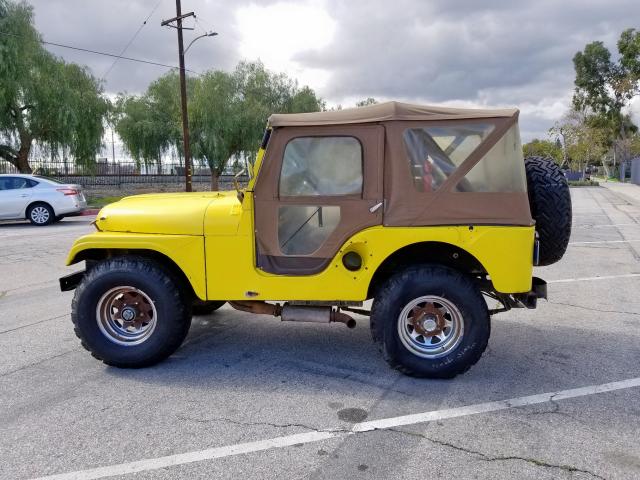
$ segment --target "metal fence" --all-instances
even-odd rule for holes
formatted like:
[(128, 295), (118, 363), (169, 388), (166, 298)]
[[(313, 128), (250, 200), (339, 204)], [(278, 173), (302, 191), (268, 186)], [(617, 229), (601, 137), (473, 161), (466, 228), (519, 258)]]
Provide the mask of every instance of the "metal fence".
[[(80, 165), (60, 160), (37, 160), (30, 160), (30, 166), (36, 174), (50, 177), (66, 183), (73, 183), (88, 187), (161, 184), (168, 185), (184, 183), (185, 170), (183, 164), (168, 163), (156, 164), (138, 164), (134, 162), (110, 162), (100, 160), (94, 164), (88, 165)], [(192, 168), (192, 183), (211, 184), (211, 173), (209, 167), (197, 165)], [(11, 163), (0, 160), (0, 174), (19, 172)], [(219, 176), (220, 186), (233, 183), (233, 171), (229, 171)], [(240, 183), (246, 183), (248, 177), (244, 176), (239, 179)]]

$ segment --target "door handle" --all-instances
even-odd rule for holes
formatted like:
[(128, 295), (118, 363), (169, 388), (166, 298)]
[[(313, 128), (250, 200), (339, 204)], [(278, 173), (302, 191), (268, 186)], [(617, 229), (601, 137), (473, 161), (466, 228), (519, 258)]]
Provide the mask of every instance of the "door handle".
[(369, 208), (370, 213), (375, 213), (378, 209), (382, 207), (384, 202), (380, 202), (374, 205)]
[(27, 194), (22, 194), (19, 196), (24, 198), (30, 196)]

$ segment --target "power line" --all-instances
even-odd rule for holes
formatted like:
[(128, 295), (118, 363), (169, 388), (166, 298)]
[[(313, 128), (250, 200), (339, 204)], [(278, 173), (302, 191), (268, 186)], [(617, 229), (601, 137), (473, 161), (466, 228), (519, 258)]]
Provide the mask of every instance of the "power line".
[[(164, 67), (167, 68), (179, 70), (179, 66), (165, 64), (148, 60), (140, 59), (104, 52), (74, 46), (41, 40), (40, 43), (78, 51), (120, 59), (130, 61)], [(0, 35), (12, 36), (19, 38), (23, 38), (22, 36), (6, 32), (0, 32)], [(185, 70), (200, 76), (200, 73), (192, 70)]]
[[(122, 50), (119, 55), (122, 56), (133, 42), (155, 12), (162, 2), (164, 0), (159, 0), (155, 6), (143, 22), (139, 27), (132, 37)], [(111, 65), (103, 75), (101, 80), (105, 80), (108, 75), (117, 63), (120, 58), (115, 58)]]

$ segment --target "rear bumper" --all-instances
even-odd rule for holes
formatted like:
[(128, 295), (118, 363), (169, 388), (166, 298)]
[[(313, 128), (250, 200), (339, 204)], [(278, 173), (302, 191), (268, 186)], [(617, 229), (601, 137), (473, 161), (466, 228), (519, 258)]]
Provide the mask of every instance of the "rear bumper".
[(537, 306), (537, 300), (541, 298), (543, 299), (547, 299), (547, 282), (537, 277), (533, 277), (532, 280), (531, 290), (523, 293), (504, 294), (493, 291), (495, 296), (491, 295), (503, 304), (503, 308), (499, 308), (490, 310), (490, 314), (494, 314), (507, 311), (513, 308), (520, 308), (535, 309)]
[(529, 292), (513, 295), (514, 299), (522, 306), (526, 308), (532, 309), (536, 308), (538, 299), (540, 298), (547, 299), (547, 282), (537, 277), (532, 277), (532, 288)]

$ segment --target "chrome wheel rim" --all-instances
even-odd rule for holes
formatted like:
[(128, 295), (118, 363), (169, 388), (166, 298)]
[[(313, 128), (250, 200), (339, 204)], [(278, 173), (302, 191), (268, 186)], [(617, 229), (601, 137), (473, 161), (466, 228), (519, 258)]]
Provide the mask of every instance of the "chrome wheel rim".
[(124, 346), (134, 346), (143, 343), (152, 335), (157, 323), (157, 313), (154, 303), (146, 293), (132, 286), (120, 286), (111, 289), (104, 294), (97, 303), (96, 312), (97, 323), (102, 333), (112, 342)]
[(463, 318), (459, 310), (450, 300), (437, 296), (429, 295), (414, 299), (405, 306), (399, 315), (397, 324), (399, 337), (403, 345), (412, 353), (423, 358), (438, 358), (446, 355), (455, 349), (462, 339), (464, 332)]
[(37, 206), (32, 209), (30, 217), (36, 223), (40, 224), (45, 223), (49, 220), (50, 216), (48, 209), (42, 206)]

